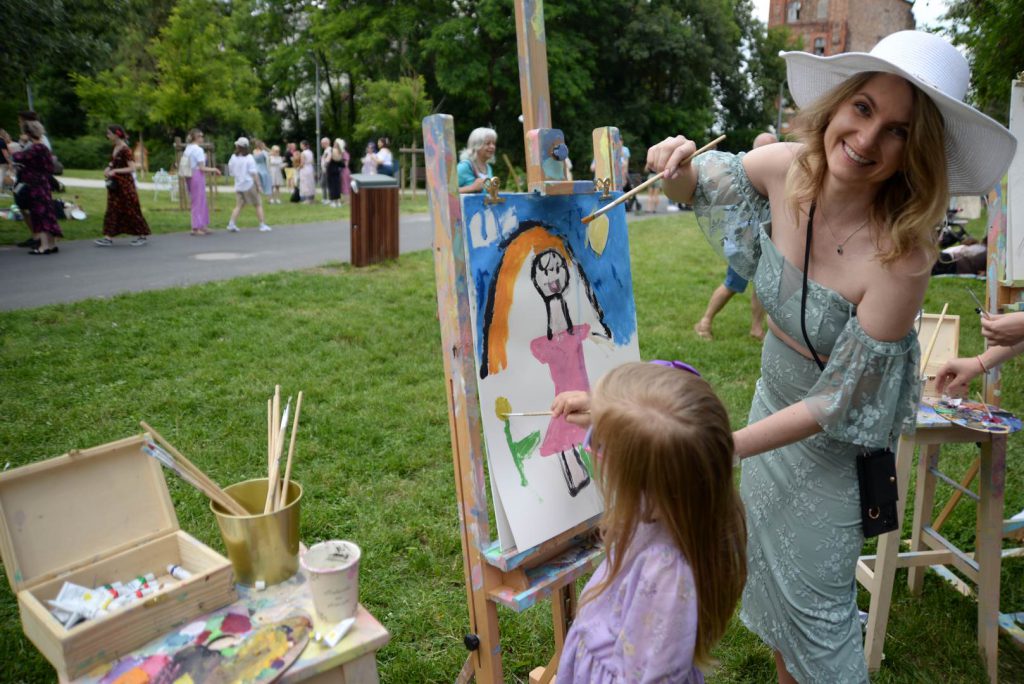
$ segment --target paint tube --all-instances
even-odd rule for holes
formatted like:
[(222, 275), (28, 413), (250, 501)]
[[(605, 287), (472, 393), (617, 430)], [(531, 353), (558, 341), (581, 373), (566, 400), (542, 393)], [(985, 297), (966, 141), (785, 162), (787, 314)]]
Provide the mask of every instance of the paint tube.
[(105, 592), (83, 587), (66, 581), (52, 604), (67, 612), (78, 613), (83, 619), (91, 619), (96, 616), (103, 607), (106, 601), (106, 596)]
[(158, 586), (156, 582), (156, 576), (152, 573), (146, 573), (148, 574), (138, 576), (125, 584), (131, 593), (150, 585), (155, 587)]
[(355, 618), (347, 618), (325, 632), (324, 633), (318, 632), (314, 635), (314, 639), (333, 649), (349, 631), (355, 623)]
[(192, 573), (176, 564), (168, 564), (167, 569), (168, 574), (174, 578), (180, 580), (186, 580), (192, 577)]
[(116, 612), (121, 610), (157, 592), (158, 588), (153, 585), (147, 584), (147, 586), (141, 588), (122, 595), (113, 600), (105, 607), (104, 614)]

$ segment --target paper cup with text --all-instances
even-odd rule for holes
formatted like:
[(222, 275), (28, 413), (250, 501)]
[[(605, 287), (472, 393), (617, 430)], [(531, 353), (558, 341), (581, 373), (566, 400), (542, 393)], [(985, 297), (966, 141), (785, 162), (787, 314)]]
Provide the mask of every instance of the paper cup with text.
[(358, 573), (361, 550), (355, 543), (342, 540), (332, 540), (316, 544), (307, 550), (301, 557), (300, 562), (310, 585), (315, 611), (319, 620), (326, 624), (335, 624), (356, 615), (358, 603)]

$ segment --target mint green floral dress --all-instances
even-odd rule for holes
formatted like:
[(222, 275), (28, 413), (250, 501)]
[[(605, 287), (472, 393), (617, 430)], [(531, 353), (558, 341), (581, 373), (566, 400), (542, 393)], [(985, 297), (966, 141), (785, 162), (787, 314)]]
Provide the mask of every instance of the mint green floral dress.
[[(782, 653), (788, 670), (800, 682), (868, 682), (856, 603), (855, 570), (862, 543), (855, 457), (860, 449), (892, 446), (899, 434), (913, 432), (920, 389), (916, 377), (920, 354), (915, 331), (896, 342), (874, 340), (860, 327), (855, 306), (833, 290), (809, 280), (806, 320), (808, 334), (819, 355), (830, 357), (824, 371), (769, 332), (762, 349), (762, 367), (749, 416), (750, 424), (804, 400), (823, 431), (802, 441), (742, 461), (741, 494), (746, 507), (748, 530), (748, 578), (742, 601), (741, 620), (770, 647)], [(793, 340), (803, 340), (800, 325), (802, 270), (786, 261), (771, 240), (770, 202), (752, 187), (738, 156), (713, 151), (694, 160), (699, 174), (694, 206), (702, 231), (738, 274), (751, 280), (768, 316)]]

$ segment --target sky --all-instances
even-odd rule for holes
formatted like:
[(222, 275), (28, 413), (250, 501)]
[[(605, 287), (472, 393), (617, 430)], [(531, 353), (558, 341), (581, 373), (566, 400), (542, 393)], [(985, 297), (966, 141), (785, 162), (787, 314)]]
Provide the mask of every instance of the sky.
[[(938, 24), (938, 19), (945, 11), (948, 4), (948, 0), (915, 0), (913, 9), (918, 28), (923, 28), (932, 25)], [(754, 0), (755, 11), (757, 18), (766, 23), (768, 18), (770, 0)]]

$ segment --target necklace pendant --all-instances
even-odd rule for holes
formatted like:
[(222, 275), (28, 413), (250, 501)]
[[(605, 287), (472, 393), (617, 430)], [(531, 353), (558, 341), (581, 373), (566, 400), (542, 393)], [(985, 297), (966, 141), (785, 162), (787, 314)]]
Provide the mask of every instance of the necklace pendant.
[(837, 252), (839, 255), (843, 255), (843, 248), (841, 245), (837, 247)]

